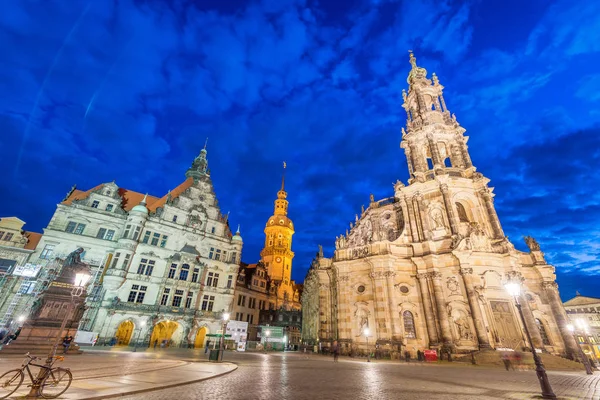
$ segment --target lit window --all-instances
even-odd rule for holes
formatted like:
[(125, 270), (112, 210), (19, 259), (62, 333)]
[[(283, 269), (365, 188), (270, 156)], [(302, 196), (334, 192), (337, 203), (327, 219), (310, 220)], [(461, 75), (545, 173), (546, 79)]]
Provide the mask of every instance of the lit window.
[(173, 298), (172, 306), (176, 307), (180, 307), (182, 299), (183, 294), (183, 290), (176, 290), (174, 295)]
[(128, 302), (143, 303), (143, 302), (147, 288), (147, 286), (132, 285), (131, 290), (128, 297)]
[(211, 311), (213, 310), (214, 302), (215, 297), (213, 296), (204, 295), (201, 307), (202, 312), (203, 311)]
[(105, 210), (110, 212), (111, 211), (112, 211), (114, 206), (112, 204), (108, 204), (105, 209)]
[(103, 238), (106, 240), (113, 240), (115, 232), (114, 230), (108, 230), (105, 237)]
[(96, 238), (98, 238), (103, 239), (105, 235), (107, 230), (104, 228), (100, 228), (96, 236)]
[(94, 208), (98, 208), (99, 204), (99, 201), (95, 200), (92, 203), (91, 207)]
[(55, 246), (56, 245), (52, 245), (48, 244), (47, 246), (46, 244), (40, 256), (41, 259), (50, 259), (51, 255), (52, 256)]

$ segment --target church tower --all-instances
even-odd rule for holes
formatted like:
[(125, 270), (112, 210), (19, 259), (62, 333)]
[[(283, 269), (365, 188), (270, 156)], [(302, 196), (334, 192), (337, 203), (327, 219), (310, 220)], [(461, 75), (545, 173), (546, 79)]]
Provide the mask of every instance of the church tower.
[(260, 254), (262, 261), (267, 268), (267, 272), (272, 281), (278, 281), (286, 286), (291, 284), (291, 271), (294, 254), (291, 249), (293, 233), (295, 233), (293, 223), (287, 215), (288, 207), (287, 194), (285, 190), (285, 171), (286, 165), (284, 162), (284, 173), (282, 177), (281, 189), (277, 192), (277, 198), (274, 203), (274, 213), (268, 220), (264, 229), (265, 237), (265, 244), (263, 249)]

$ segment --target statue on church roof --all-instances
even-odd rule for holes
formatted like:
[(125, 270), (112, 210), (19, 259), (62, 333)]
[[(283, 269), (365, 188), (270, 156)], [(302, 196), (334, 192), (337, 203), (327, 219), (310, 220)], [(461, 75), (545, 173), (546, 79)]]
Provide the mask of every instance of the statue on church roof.
[(530, 250), (531, 251), (540, 251), (540, 246), (538, 242), (533, 237), (529, 236), (525, 236), (524, 239), (526, 244)]

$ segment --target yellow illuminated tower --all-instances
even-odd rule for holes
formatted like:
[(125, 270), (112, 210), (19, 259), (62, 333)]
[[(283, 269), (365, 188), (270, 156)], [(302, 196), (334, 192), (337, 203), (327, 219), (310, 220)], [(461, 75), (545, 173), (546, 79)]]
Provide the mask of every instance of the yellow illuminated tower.
[(292, 287), (291, 276), (292, 262), (294, 255), (291, 248), (294, 231), (293, 223), (287, 215), (288, 207), (287, 194), (284, 187), (285, 181), (285, 174), (286, 162), (283, 163), (284, 171), (282, 177), (281, 189), (277, 194), (277, 198), (274, 203), (274, 213), (268, 220), (264, 229), (265, 237), (265, 244), (263, 249), (260, 254), (263, 262), (272, 281), (276, 282), (278, 287), (278, 297), (284, 295), (284, 292), (290, 292), (285, 289)]

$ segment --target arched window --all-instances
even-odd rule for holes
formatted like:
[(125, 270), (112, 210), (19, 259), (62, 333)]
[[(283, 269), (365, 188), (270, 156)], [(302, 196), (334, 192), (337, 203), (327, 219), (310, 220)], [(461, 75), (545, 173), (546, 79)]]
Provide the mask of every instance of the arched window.
[(547, 333), (543, 324), (540, 319), (537, 319), (536, 317), (535, 321), (538, 328), (544, 345), (551, 345)]
[(461, 222), (470, 222), (467, 215), (466, 211), (464, 207), (461, 203), (457, 202), (456, 205), (457, 210), (460, 223)]
[(413, 314), (409, 311), (404, 311), (403, 314), (404, 329), (405, 337), (408, 338), (412, 339), (416, 338), (416, 334), (415, 330)]

